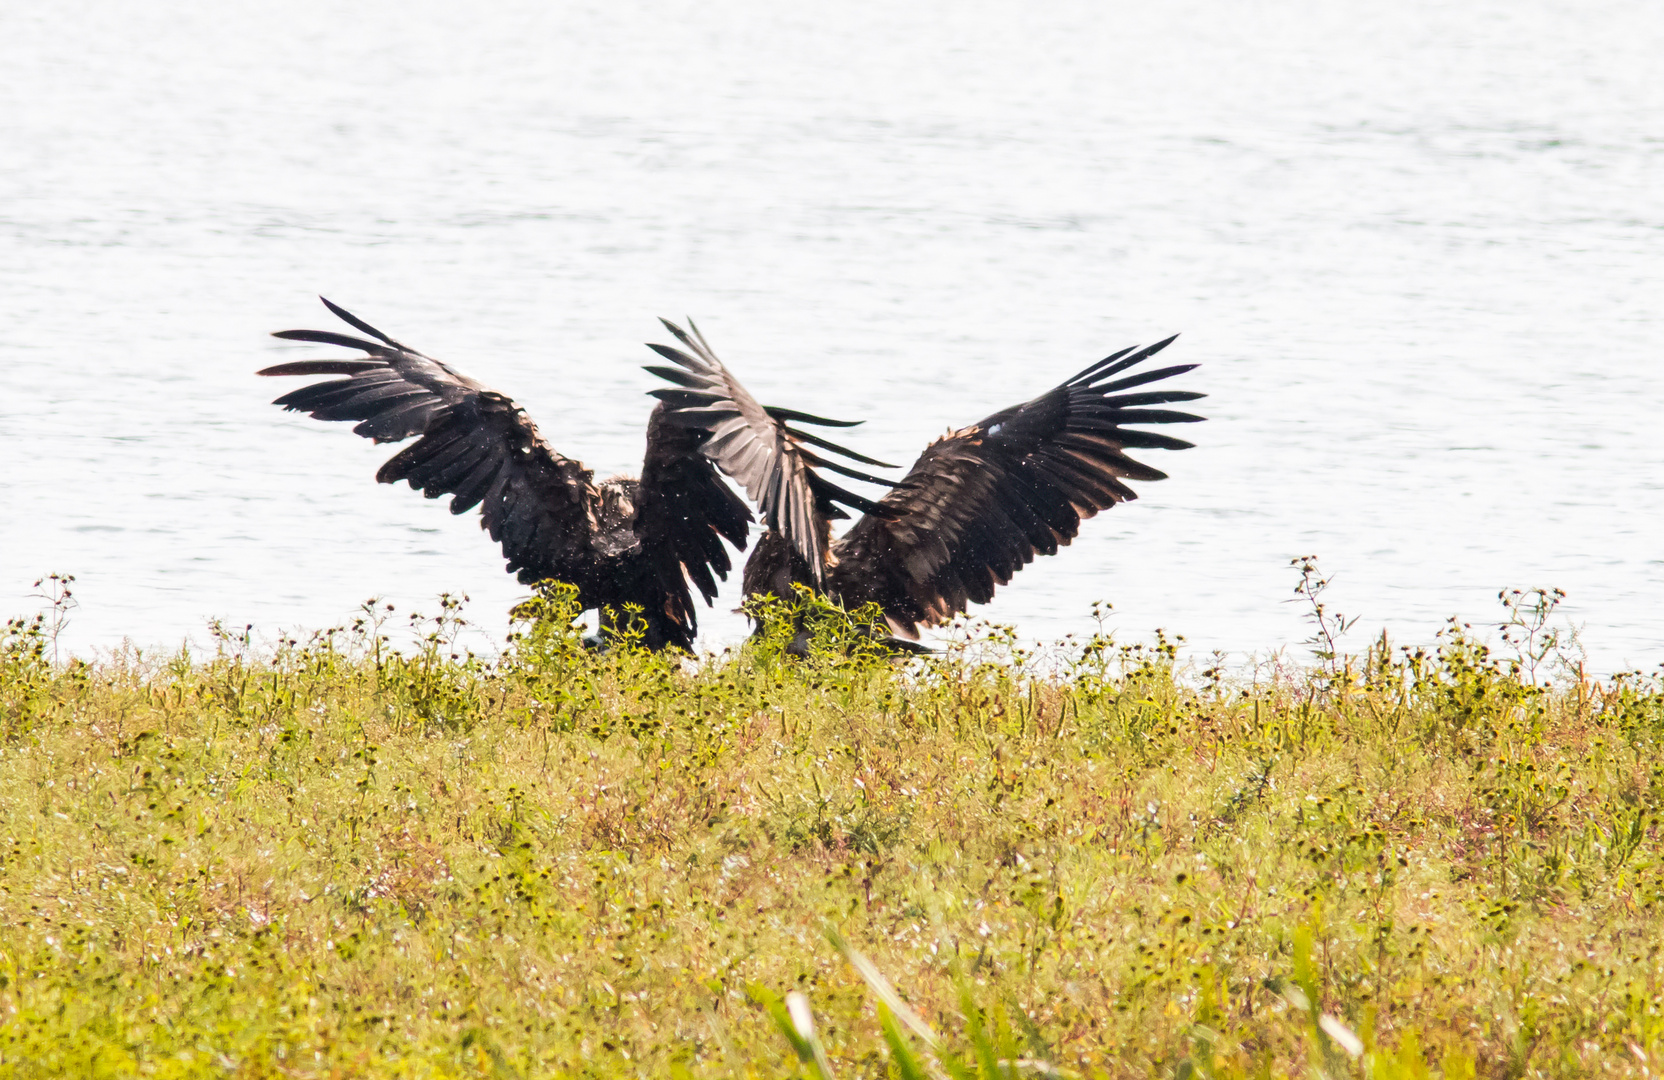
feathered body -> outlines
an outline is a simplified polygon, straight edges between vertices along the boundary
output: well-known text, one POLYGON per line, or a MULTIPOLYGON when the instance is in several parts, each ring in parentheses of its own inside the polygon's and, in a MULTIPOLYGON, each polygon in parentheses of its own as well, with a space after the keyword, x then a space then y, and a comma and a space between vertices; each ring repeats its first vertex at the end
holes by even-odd
POLYGON ((374 340, 325 331, 282 331, 279 338, 343 346, 363 353, 360 358, 298 361, 265 368, 260 375, 343 376, 302 387, 276 399, 275 403, 321 420, 355 422, 354 432, 380 443, 415 438, 381 467, 375 478, 382 483, 406 482, 430 499, 449 495, 453 515, 479 507, 482 526, 501 547, 509 570, 525 584, 553 578, 576 586, 582 607, 602 610, 604 624, 623 618, 629 606, 640 607, 647 646, 691 649, 697 625, 690 581, 709 603, 732 565, 724 541, 743 551, 752 515, 701 450, 705 432, 667 421, 670 407, 659 405, 650 416, 641 478, 616 477, 596 484, 591 470, 552 449, 520 406, 441 362, 402 345, 326 300, 331 311, 374 340))
POLYGON ((933 441, 898 483, 861 473, 818 455, 811 446, 875 465, 883 465, 789 425, 791 419, 826 422, 758 405, 712 352, 702 336, 665 323, 684 348, 652 346, 679 367, 650 369, 684 388, 653 392, 675 408, 666 420, 708 432, 702 451, 744 486, 761 512, 767 531, 744 566, 745 593, 787 596, 793 583, 806 585, 850 608, 876 602, 895 634, 916 639, 919 627, 942 624, 974 603, 985 603, 1037 554, 1053 555, 1077 536, 1082 521, 1109 507, 1138 497, 1125 481, 1158 481, 1166 475, 1126 455, 1135 448, 1184 449, 1193 444, 1137 425, 1198 422, 1197 415, 1154 407, 1203 397, 1188 390, 1138 389, 1191 370, 1195 364, 1131 372, 1175 340, 1113 354, 1031 401, 1005 409, 933 441), (876 502, 857 496, 820 476, 820 467, 891 488, 876 502), (843 537, 831 538, 831 520, 846 517, 845 506, 864 512, 843 537))

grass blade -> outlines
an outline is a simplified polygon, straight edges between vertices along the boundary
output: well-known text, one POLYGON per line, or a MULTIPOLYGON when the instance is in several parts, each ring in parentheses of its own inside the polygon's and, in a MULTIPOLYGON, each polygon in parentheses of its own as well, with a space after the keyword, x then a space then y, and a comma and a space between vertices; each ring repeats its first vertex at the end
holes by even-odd
POLYGON ((894 1014, 881 1000, 876 1006, 884 1039, 889 1048, 892 1059, 902 1080, 928 1080, 918 1059, 907 1046, 894 1014))
POLYGON ((827 927, 826 934, 831 943, 862 978, 888 1010, 934 1050, 940 1041, 935 1033, 901 998, 890 982, 872 962, 848 943, 835 929, 827 927))

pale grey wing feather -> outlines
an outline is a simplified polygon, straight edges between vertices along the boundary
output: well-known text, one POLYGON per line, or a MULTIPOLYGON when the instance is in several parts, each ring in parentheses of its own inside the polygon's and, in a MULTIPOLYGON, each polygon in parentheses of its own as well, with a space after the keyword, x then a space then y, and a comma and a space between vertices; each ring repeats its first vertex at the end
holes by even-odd
POLYGON ((740 484, 759 509, 766 525, 784 534, 814 570, 818 583, 826 558, 827 530, 822 516, 817 513, 812 472, 801 447, 782 422, 776 421, 715 355, 690 319, 691 334, 667 320, 660 320, 687 350, 652 344, 652 349, 684 370, 669 377, 687 389, 652 392, 672 406, 671 420, 710 431, 703 451, 724 472, 740 484))

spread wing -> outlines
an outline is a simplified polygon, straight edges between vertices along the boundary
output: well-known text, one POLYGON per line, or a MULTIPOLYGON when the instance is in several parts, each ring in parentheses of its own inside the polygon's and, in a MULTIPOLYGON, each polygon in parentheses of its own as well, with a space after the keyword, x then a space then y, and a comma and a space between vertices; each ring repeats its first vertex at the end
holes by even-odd
POLYGON ((717 593, 716 578, 725 578, 732 564, 722 538, 743 551, 752 515, 748 507, 721 478, 701 449, 709 434, 701 429, 671 423, 667 418, 668 406, 659 404, 649 418, 646 453, 638 493, 634 527, 664 597, 666 615, 678 625, 688 627, 689 650, 696 619, 686 580, 691 579, 709 604, 717 593))
POLYGON ((828 589, 849 606, 878 601, 898 632, 916 637, 917 626, 945 622, 972 602, 983 603, 1037 554, 1054 554, 1077 534, 1081 521, 1116 503, 1137 498, 1125 480, 1154 481, 1166 475, 1125 455, 1131 448, 1187 449, 1189 442, 1129 425, 1185 423, 1203 419, 1187 413, 1151 407, 1204 397, 1195 391, 1135 389, 1185 372, 1197 365, 1184 365, 1120 376, 1170 344, 1170 338, 1146 348, 1115 353, 1041 396, 938 439, 925 450, 906 477, 836 543, 828 589))
POLYGON ((552 577, 586 588, 594 567, 592 508, 597 497, 588 469, 550 449, 526 414, 511 399, 390 338, 326 299, 324 303, 337 316, 374 340, 326 331, 292 330, 274 334, 283 339, 336 345, 362 352, 362 357, 290 362, 262 369, 259 375, 342 376, 295 389, 273 402, 324 421, 355 421, 354 433, 381 443, 420 437, 383 464, 375 478, 384 484, 405 481, 431 499, 451 494, 450 511, 459 515, 479 505, 483 526, 501 546, 509 567, 524 584, 552 577))
POLYGON ((873 513, 879 506, 834 484, 815 472, 817 466, 864 481, 890 486, 894 483, 825 459, 808 447, 817 447, 869 465, 893 468, 794 427, 789 422, 845 428, 859 422, 829 420, 793 410, 760 405, 714 354, 690 319, 690 333, 667 321, 660 320, 687 350, 656 344, 648 346, 678 367, 647 366, 647 370, 681 387, 650 391, 668 405, 667 422, 703 432, 702 452, 724 472, 739 482, 760 509, 765 525, 789 538, 814 572, 819 586, 830 551, 830 519, 848 516, 840 504, 873 513))

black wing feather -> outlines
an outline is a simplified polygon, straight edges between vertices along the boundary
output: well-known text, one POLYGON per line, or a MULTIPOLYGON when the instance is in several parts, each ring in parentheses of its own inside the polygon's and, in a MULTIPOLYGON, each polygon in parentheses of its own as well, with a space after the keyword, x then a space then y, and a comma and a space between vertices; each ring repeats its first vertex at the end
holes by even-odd
POLYGON ((581 595, 595 588, 596 558, 592 544, 596 495, 589 470, 551 449, 521 407, 441 362, 402 345, 327 299, 323 303, 345 322, 376 340, 317 330, 288 330, 273 335, 283 339, 348 347, 366 354, 363 358, 290 362, 265 368, 259 375, 340 375, 344 378, 311 384, 280 396, 275 403, 321 420, 357 422, 354 431, 379 443, 416 438, 379 468, 376 479, 384 484, 404 481, 430 498, 452 494, 451 511, 459 514, 479 505, 482 527, 500 544, 509 568, 526 584, 552 577, 579 585, 581 595))
POLYGON ((752 517, 750 510, 726 484, 701 449, 708 436, 707 432, 668 422, 669 405, 657 406, 649 418, 647 448, 637 499, 635 528, 664 598, 665 616, 688 631, 687 649, 696 628, 696 615, 686 581, 691 580, 708 603, 717 593, 716 578, 724 578, 732 565, 723 539, 743 551, 752 517))

